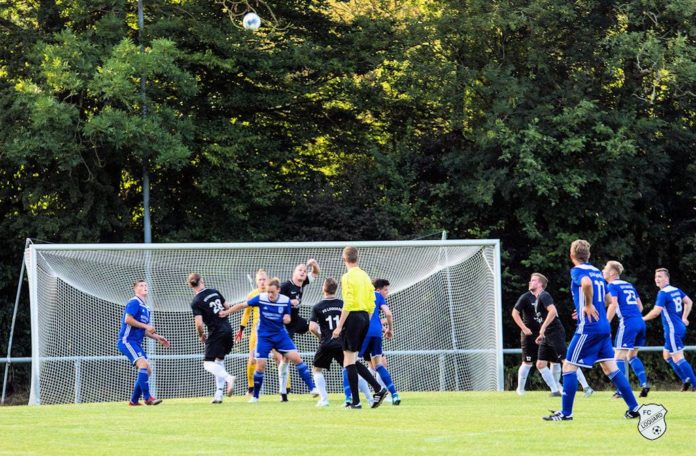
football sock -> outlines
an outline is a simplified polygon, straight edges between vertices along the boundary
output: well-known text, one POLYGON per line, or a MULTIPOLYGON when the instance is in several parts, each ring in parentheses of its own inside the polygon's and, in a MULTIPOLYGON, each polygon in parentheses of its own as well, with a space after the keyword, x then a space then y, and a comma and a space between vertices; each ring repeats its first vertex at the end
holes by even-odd
POLYGON ((532 365, 525 364, 521 364, 518 371, 518 389, 524 391, 525 389, 527 378, 532 368, 532 365))
POLYGON ((352 399, 350 387, 349 383, 347 370, 345 368, 342 370, 343 388, 346 402, 352 402, 352 399))
POLYGON ((572 416, 572 412, 574 400, 578 384, 578 378, 577 374, 578 370, 574 372, 568 372, 563 374, 563 382, 562 405, 562 412, 564 416, 572 416))
POLYGON ((641 360, 637 356, 630 359, 629 363, 634 373, 638 379, 641 387, 647 386, 647 378, 644 366, 641 360))
POLYGON ((553 393, 558 392, 558 388, 555 380, 553 376, 553 375, 548 367, 545 367, 539 370, 540 373, 545 382, 553 393))
MULTIPOLYGON (((589 387, 589 385, 584 375, 583 371, 579 368, 576 370, 577 379, 580 383, 584 389, 589 387)), ((577 387, 577 382, 576 385, 577 387)))
POLYGON ((289 372, 288 367, 289 369, 288 363, 282 361, 278 366, 279 390, 279 394, 287 394, 287 386, 288 382, 289 372))
POLYGON ((226 381, 230 376, 225 369, 223 360, 216 360, 215 362, 220 368, 217 372, 224 372, 224 376, 216 375, 215 377, 217 390, 224 390, 226 381))
POLYGON ((694 372, 690 364, 685 360, 687 359, 683 359, 676 363, 682 374, 684 382, 688 381, 692 383, 692 385, 696 385, 696 379, 694 375, 694 372))
POLYGON ((627 368, 626 361, 622 359, 617 359, 616 361, 617 367, 624 375, 627 379, 628 377, 628 372, 627 368))
POLYGON ((323 372, 314 372, 313 376, 315 384, 319 392, 321 400, 325 401, 328 400, 328 394, 326 388, 326 381, 323 372))
MULTIPOLYGON (((371 368, 373 367, 368 366, 368 368, 369 372, 373 375, 382 388, 386 388, 388 389, 386 380, 382 378, 379 374, 379 367, 375 369, 371 368)), ((387 375, 389 375, 388 372, 387 375)))
POLYGON ((306 364, 303 362, 295 366, 299 374, 302 379, 306 384, 310 391, 314 389, 315 387, 310 371, 306 364))
POLYGON ((247 367, 247 375, 248 387, 253 388, 254 384, 254 379, 255 365, 250 362, 248 362, 247 367))
POLYGON ((687 381, 680 369, 671 357, 666 360, 668 364, 669 364, 680 379, 683 382, 687 381))
POLYGON ((562 385, 560 381, 562 372, 562 367, 560 363, 551 363, 551 368, 550 368, 556 383, 557 388, 559 391, 562 390, 562 385))
POLYGON ((371 375, 369 371, 365 365, 357 361, 355 365, 357 371, 360 376, 366 380, 376 393, 381 390, 381 385, 376 381, 375 377, 371 375))
POLYGON ((142 392, 140 387, 139 378, 136 378, 136 380, 131 398, 131 403, 135 403, 139 401, 142 392))
POLYGON ((254 397, 258 399, 263 381, 264 379, 264 374, 265 373, 256 371, 254 374, 254 386, 253 397, 254 397))
POLYGON ((345 369, 347 372, 348 382, 349 382, 352 400, 352 404, 356 405, 360 403, 360 399, 358 387, 358 373, 355 364, 352 364, 345 367, 345 369))
POLYGON ((392 395, 397 392, 392 379, 388 371, 385 367, 386 366, 379 364, 376 369, 378 374, 378 380, 380 379, 384 382, 380 385, 387 388, 392 395))
POLYGON ((621 394, 623 399, 629 408, 631 410, 635 410, 638 406, 637 401, 629 383, 627 379, 621 371, 617 369, 617 370, 608 374, 608 376, 617 388, 621 394))
POLYGON ((149 387, 149 377, 147 368, 142 368, 144 369, 139 369, 138 374, 138 382, 142 395, 145 400, 149 400, 151 397, 149 387))

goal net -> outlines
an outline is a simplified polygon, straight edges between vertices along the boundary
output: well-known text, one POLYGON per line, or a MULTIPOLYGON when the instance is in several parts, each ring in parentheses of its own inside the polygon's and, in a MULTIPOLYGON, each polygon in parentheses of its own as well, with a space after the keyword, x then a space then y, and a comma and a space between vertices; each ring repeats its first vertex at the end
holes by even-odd
MULTIPOLYGON (((128 401, 136 375, 128 360, 118 352, 116 344, 124 307, 133 294, 132 281, 142 278, 149 283, 148 303, 156 330, 173 343, 168 350, 146 338, 143 346, 154 370, 150 382, 154 396, 165 398, 213 396, 214 378, 202 368, 203 348, 195 332, 190 305, 194 293, 185 284, 189 272, 200 272, 209 287, 218 289, 230 303, 244 301, 258 267, 283 280, 289 280, 296 265, 314 257, 322 268, 319 278, 305 288, 299 313, 308 320, 312 305, 320 301, 323 278, 331 276, 339 280, 345 269, 340 257, 345 242, 313 243, 199 244, 47 245, 30 244, 25 254, 30 286, 32 341, 32 365, 31 404, 128 401)), ((499 244, 497 240, 354 242, 360 253, 360 266, 373 278, 386 278, 391 284, 387 302, 394 315, 395 332, 393 340, 384 341, 385 356, 396 387, 401 391, 503 390, 503 366, 499 244)), ((247 387, 245 366, 248 354, 248 332, 225 361, 227 370, 237 376, 235 394, 243 394, 247 387)), ((319 341, 308 333, 294 337, 304 361, 310 366, 319 341)), ((277 395, 278 383, 275 362, 268 362, 263 393, 277 395)), ((326 376, 329 392, 342 392, 339 366, 335 365, 326 376)), ((291 365, 291 386, 294 394, 306 392, 305 386, 291 365)), ((233 330, 239 327, 241 312, 230 317, 233 330)))

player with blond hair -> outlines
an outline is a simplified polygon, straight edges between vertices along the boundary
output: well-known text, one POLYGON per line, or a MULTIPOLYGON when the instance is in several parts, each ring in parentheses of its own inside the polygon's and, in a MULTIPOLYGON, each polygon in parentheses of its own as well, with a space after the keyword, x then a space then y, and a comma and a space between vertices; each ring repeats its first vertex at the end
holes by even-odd
MULTIPOLYGON (((247 307, 243 312, 239 329, 235 336, 235 342, 238 343, 242 340, 245 328, 247 327, 251 318, 251 327, 249 337, 249 353, 247 361, 247 367, 248 395, 253 394, 255 365, 255 360, 254 356, 257 340, 257 331, 259 320, 259 307, 247 307)), ((257 288, 248 293, 246 299, 247 301, 265 291, 268 278, 267 272, 263 269, 257 269, 255 276, 255 282, 257 288)))

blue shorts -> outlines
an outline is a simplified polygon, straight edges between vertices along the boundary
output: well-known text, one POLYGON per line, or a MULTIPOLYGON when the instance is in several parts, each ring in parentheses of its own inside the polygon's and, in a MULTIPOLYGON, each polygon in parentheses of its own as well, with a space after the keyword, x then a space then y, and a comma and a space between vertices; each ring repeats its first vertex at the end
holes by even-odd
POLYGON ((665 340, 664 349, 668 351, 671 355, 672 354, 683 351, 684 347, 683 338, 685 334, 684 332, 669 332, 665 330, 665 340))
POLYGON ((574 365, 587 368, 592 367, 594 363, 611 360, 614 360, 614 350, 612 346, 611 334, 579 334, 575 333, 569 345, 566 357, 566 361, 574 365))
POLYGON ((383 356, 382 336, 368 336, 364 340, 360 350, 358 356, 364 358, 368 361, 371 357, 378 356, 383 356))
POLYGON ((272 349, 274 349, 282 354, 291 351, 296 351, 297 349, 287 332, 284 332, 273 335, 264 335, 258 334, 256 348, 254 356, 257 359, 267 359, 272 349))
POLYGON ((138 359, 142 358, 147 359, 147 356, 140 345, 140 344, 133 341, 126 340, 125 343, 122 339, 117 344, 118 349, 128 358, 130 362, 134 365, 138 359))
POLYGON ((642 318, 633 318, 621 320, 616 333, 615 342, 615 349, 632 349, 644 346, 646 341, 646 326, 642 318))

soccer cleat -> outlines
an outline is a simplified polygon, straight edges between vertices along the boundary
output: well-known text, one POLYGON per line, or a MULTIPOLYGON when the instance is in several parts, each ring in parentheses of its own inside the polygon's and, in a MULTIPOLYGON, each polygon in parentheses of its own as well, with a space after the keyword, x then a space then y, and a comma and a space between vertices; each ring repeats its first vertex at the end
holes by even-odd
POLYGON ((639 397, 643 398, 647 397, 651 389, 651 386, 648 384, 646 384, 641 390, 639 397))
POLYGON ((354 405, 351 403, 346 403, 345 407, 343 408, 348 409, 362 409, 362 405, 359 403, 355 405, 354 405))
POLYGON ((145 405, 152 406, 158 405, 163 402, 162 401, 161 399, 158 399, 152 396, 150 398, 144 401, 145 405))
POLYGON ((591 397, 594 392, 594 390, 590 387, 589 386, 583 389, 585 398, 586 397, 591 397))
POLYGON ((628 419, 640 418, 640 414, 638 411, 628 410, 627 410, 624 415, 625 418, 628 419))
POLYGON ((143 405, 139 402, 129 402, 128 405, 131 406, 140 406, 143 405))
POLYGON ((555 391, 557 392, 552 392, 548 395, 551 397, 562 397, 562 393, 559 391, 555 391))
POLYGON ((236 377, 233 375, 231 375, 227 377, 226 382, 226 395, 229 397, 233 395, 234 384, 236 377))
POLYGON ((523 396, 525 394, 525 390, 518 387, 515 391, 516 391, 516 392, 519 396, 523 396))
POLYGON ((622 399, 622 395, 621 392, 617 391, 616 390, 612 396, 612 399, 622 399))
POLYGON ((400 397, 397 392, 397 394, 393 394, 391 398, 392 400, 392 405, 396 406, 400 405, 401 402, 400 397))
POLYGON ((568 421, 573 420, 573 416, 567 416, 563 415, 561 411, 551 411, 552 413, 551 415, 542 417, 543 420, 548 421, 568 421))
POLYGON ((373 395, 373 403, 371 404, 371 408, 376 408, 380 406, 384 400, 388 392, 387 388, 382 388, 381 390, 373 395))
POLYGON ((327 407, 330 405, 328 400, 319 400, 316 405, 316 407, 327 407))
POLYGON ((311 396, 315 398, 319 396, 319 391, 315 386, 310 392, 311 396))
POLYGON ((250 387, 248 387, 247 395, 249 396, 253 395, 253 393, 254 387, 252 386, 250 387))
POLYGON ((222 390, 219 390, 215 392, 214 397, 211 402, 211 404, 221 404, 223 401, 223 397, 222 390))
POLYGON ((247 402, 251 404, 255 404, 259 402, 259 398, 252 396, 247 402))
POLYGON ((686 392, 690 390, 691 388, 691 383, 688 379, 687 381, 683 383, 681 390, 681 392, 686 392))
POLYGON ((280 393, 282 394, 280 394, 281 397, 280 402, 288 402, 288 398, 287 394, 280 393))

